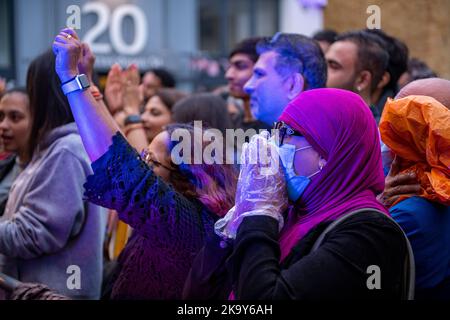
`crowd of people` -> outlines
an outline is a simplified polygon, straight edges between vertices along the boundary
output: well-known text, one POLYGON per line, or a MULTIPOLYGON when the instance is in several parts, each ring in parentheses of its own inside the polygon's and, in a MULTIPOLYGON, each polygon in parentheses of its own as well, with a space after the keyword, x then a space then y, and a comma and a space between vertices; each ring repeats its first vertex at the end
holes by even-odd
POLYGON ((380 30, 358 30, 340 34, 328 29, 309 37, 298 34, 278 33, 272 36, 244 39, 231 50, 225 77, 229 84, 225 90, 189 94, 176 89, 176 78, 166 69, 153 69, 143 73, 135 66, 112 65, 102 91, 95 84, 95 57, 88 45, 82 42, 75 31, 65 27, 55 38, 51 49, 32 61, 28 70, 26 88, 14 88, 0 93, 0 299, 178 299, 218 300, 237 299, 266 300, 377 299, 450 299, 450 81, 440 78, 420 60, 409 57, 408 47, 400 40, 380 30), (246 132, 244 139, 224 139, 230 132, 246 132), (202 157, 212 153, 213 163, 202 157), (180 140, 173 138, 187 132, 180 140))

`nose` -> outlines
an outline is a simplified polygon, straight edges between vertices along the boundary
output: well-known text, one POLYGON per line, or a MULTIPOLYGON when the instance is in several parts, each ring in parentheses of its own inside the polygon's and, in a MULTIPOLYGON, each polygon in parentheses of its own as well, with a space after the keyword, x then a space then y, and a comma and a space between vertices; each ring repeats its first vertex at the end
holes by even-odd
POLYGON ((227 81, 231 81, 234 77, 234 71, 232 67, 228 68, 228 69, 225 74, 225 77, 227 81))
POLYGON ((0 128, 1 132, 3 132, 8 129, 8 122, 5 116, 4 118, 3 116, 2 120, 0 117, 0 128))
POLYGON ((249 95, 251 95, 254 91, 254 76, 252 76, 245 84, 243 88, 245 92, 249 95))
POLYGON ((143 124, 148 123, 149 119, 149 112, 145 111, 141 114, 141 120, 143 124))

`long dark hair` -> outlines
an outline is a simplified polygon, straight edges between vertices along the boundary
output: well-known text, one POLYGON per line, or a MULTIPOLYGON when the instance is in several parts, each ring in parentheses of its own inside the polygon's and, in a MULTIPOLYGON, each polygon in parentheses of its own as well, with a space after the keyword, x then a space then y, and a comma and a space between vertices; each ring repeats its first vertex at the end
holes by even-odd
POLYGON ((187 97, 187 94, 183 92, 176 89, 170 88, 161 88, 157 89, 154 95, 158 97, 165 106, 171 111, 172 111, 173 106, 179 101, 187 97))
MULTIPOLYGON (((188 198, 194 198, 198 200, 213 213, 221 217, 225 215, 234 204, 238 172, 234 166, 226 163, 225 153, 222 159, 223 164, 207 164, 203 162, 199 164, 182 163, 176 166, 171 159, 171 165, 177 169, 171 172, 170 181, 174 188, 188 198)), ((191 159, 194 159, 195 143, 200 141, 194 141, 194 127, 189 124, 174 123, 168 125, 165 129, 168 133, 170 138, 175 130, 179 129, 183 129, 189 132, 191 139, 191 159)), ((174 148, 179 142, 173 141, 169 141, 169 152, 171 153, 174 148)), ((210 143, 202 139, 201 144, 201 148, 202 155, 205 147, 210 143)))
POLYGON ((31 157, 39 144, 51 130, 60 126, 73 122, 75 122, 67 99, 60 89, 61 83, 55 71, 55 57, 52 51, 49 50, 44 53, 33 60, 28 68, 27 79, 27 90, 30 101, 30 112, 32 120, 32 125, 29 144, 28 143, 29 156, 31 157))
POLYGON ((207 127, 220 130, 225 135, 227 129, 233 128, 230 116, 227 109, 227 105, 224 99, 212 93, 198 93, 187 97, 179 101, 173 106, 172 113, 174 122, 183 123, 191 123, 192 121, 201 120, 207 127))

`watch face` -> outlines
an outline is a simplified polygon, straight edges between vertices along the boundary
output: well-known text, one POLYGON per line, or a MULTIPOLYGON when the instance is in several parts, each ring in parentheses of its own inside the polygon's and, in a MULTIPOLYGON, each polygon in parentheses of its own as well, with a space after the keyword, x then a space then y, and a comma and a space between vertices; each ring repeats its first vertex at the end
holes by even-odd
POLYGON ((88 79, 86 75, 80 75, 78 78, 82 87, 82 88, 86 88, 90 86, 89 80, 88 79))
POLYGON ((130 115, 125 118, 125 125, 130 124, 134 124, 143 122, 142 121, 142 120, 140 116, 141 115, 130 115))

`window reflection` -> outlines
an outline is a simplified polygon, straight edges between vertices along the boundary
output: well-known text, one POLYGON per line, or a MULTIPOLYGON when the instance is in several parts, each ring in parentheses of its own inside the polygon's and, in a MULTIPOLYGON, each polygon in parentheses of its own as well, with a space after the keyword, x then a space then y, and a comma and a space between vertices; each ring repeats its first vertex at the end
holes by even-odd
POLYGON ((200 22, 199 29, 200 50, 212 53, 226 54, 232 47, 242 39, 254 36, 272 36, 278 29, 278 10, 279 0, 199 0, 199 18, 200 22))
POLYGON ((9 68, 11 65, 11 53, 10 24, 11 22, 9 17, 8 12, 10 12, 10 8, 11 2, 7 0, 0 0, 0 60, 0 69, 9 68))

